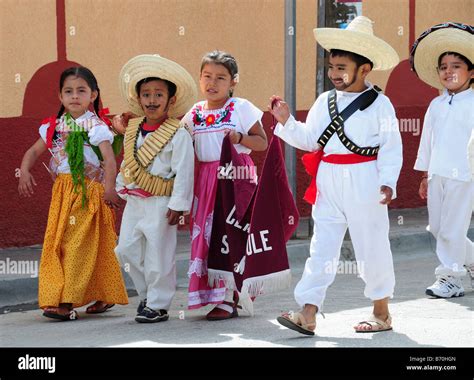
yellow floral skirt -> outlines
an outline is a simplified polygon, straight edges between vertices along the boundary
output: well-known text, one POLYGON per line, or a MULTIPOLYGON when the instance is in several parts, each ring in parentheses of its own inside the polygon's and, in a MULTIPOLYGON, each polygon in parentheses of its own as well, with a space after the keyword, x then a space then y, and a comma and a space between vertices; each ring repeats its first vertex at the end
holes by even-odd
POLYGON ((39 270, 39 291, 38 300, 40 308, 57 306, 61 303, 72 303, 74 307, 79 307, 95 301, 103 301, 109 304, 128 304, 128 299, 124 282, 118 261, 114 252, 117 239, 115 231, 115 214, 103 201, 104 188, 102 184, 86 179, 88 203, 82 208, 82 189, 78 186, 78 193, 74 191, 71 174, 59 174, 53 185, 52 196, 39 270))

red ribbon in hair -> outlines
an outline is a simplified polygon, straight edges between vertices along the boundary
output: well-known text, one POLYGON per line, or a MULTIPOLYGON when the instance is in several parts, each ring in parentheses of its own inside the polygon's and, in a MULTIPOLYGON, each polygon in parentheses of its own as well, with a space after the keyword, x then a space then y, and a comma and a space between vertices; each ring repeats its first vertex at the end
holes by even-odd
POLYGON ((109 108, 102 108, 99 112, 98 117, 102 120, 110 127, 112 126, 112 122, 110 120, 107 116, 108 113, 109 115, 109 108))
POLYGON ((46 139, 46 145, 48 149, 52 149, 52 143, 56 126, 56 124, 57 120, 55 116, 51 116, 41 121, 43 122, 40 123, 45 124, 49 124, 49 126, 47 130, 46 139))

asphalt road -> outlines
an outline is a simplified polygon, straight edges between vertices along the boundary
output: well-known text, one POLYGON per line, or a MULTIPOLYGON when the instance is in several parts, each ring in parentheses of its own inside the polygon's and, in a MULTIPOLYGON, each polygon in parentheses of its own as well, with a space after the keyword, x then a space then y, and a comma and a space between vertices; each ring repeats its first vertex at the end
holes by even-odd
POLYGON ((425 288, 434 282, 433 272, 437 262, 434 253, 425 249, 395 256, 396 292, 390 307, 393 318, 394 331, 374 334, 356 334, 351 326, 371 314, 371 302, 363 296, 363 281, 354 274, 338 274, 334 283, 328 291, 324 308, 325 318, 318 317, 316 336, 307 337, 282 327, 275 320, 281 312, 298 309, 291 292, 301 275, 304 262, 300 261, 292 267, 293 277, 292 288, 281 292, 260 297, 255 301, 255 316, 251 317, 242 312, 240 317, 226 321, 208 322, 203 318, 211 307, 190 311, 186 310, 186 280, 180 280, 178 290, 171 309, 169 321, 152 324, 139 324, 134 321, 138 298, 132 297, 128 306, 117 306, 102 315, 87 315, 84 308, 79 309, 79 320, 71 322, 58 322, 42 317, 39 310, 6 313, 0 316, 0 346, 5 347, 169 347, 175 346, 184 347, 467 347, 474 347, 474 320, 473 315, 474 295, 468 278, 464 280, 466 295, 460 298, 448 299, 430 299, 424 295, 425 288))

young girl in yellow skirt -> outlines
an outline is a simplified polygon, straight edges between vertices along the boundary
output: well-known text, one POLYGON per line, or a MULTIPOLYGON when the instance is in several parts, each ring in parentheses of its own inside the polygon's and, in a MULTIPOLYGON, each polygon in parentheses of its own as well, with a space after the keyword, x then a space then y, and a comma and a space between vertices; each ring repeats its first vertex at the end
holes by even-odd
POLYGON ((39 307, 44 310, 43 316, 65 321, 77 319, 78 315, 74 309, 95 301, 85 312, 93 314, 104 312, 116 304, 128 304, 128 298, 118 262, 114 253, 116 241, 114 208, 119 206, 119 198, 115 191, 116 163, 112 145, 114 137, 107 124, 97 116, 99 112, 100 92, 96 78, 90 70, 84 67, 71 67, 61 74, 59 98, 62 104, 57 116, 44 121, 39 129, 40 137, 25 154, 22 161, 19 189, 20 196, 31 197, 36 183, 30 171, 38 157, 48 149, 52 155, 49 169, 54 179, 51 202, 40 264, 39 279, 39 307), (92 103, 96 113, 88 111, 92 103))

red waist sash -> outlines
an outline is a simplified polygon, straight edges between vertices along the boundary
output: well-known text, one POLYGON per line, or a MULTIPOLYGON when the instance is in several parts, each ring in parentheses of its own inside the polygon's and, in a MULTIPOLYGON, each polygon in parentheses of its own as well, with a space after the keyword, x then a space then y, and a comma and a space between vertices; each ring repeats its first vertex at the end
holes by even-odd
POLYGON ((356 154, 333 154, 324 156, 324 150, 319 150, 312 153, 308 153, 302 156, 302 161, 306 171, 312 177, 309 186, 306 191, 304 196, 304 200, 311 204, 315 204, 317 193, 316 178, 318 169, 321 162, 322 161, 333 164, 354 164, 367 162, 376 160, 378 156, 363 156, 356 154))

